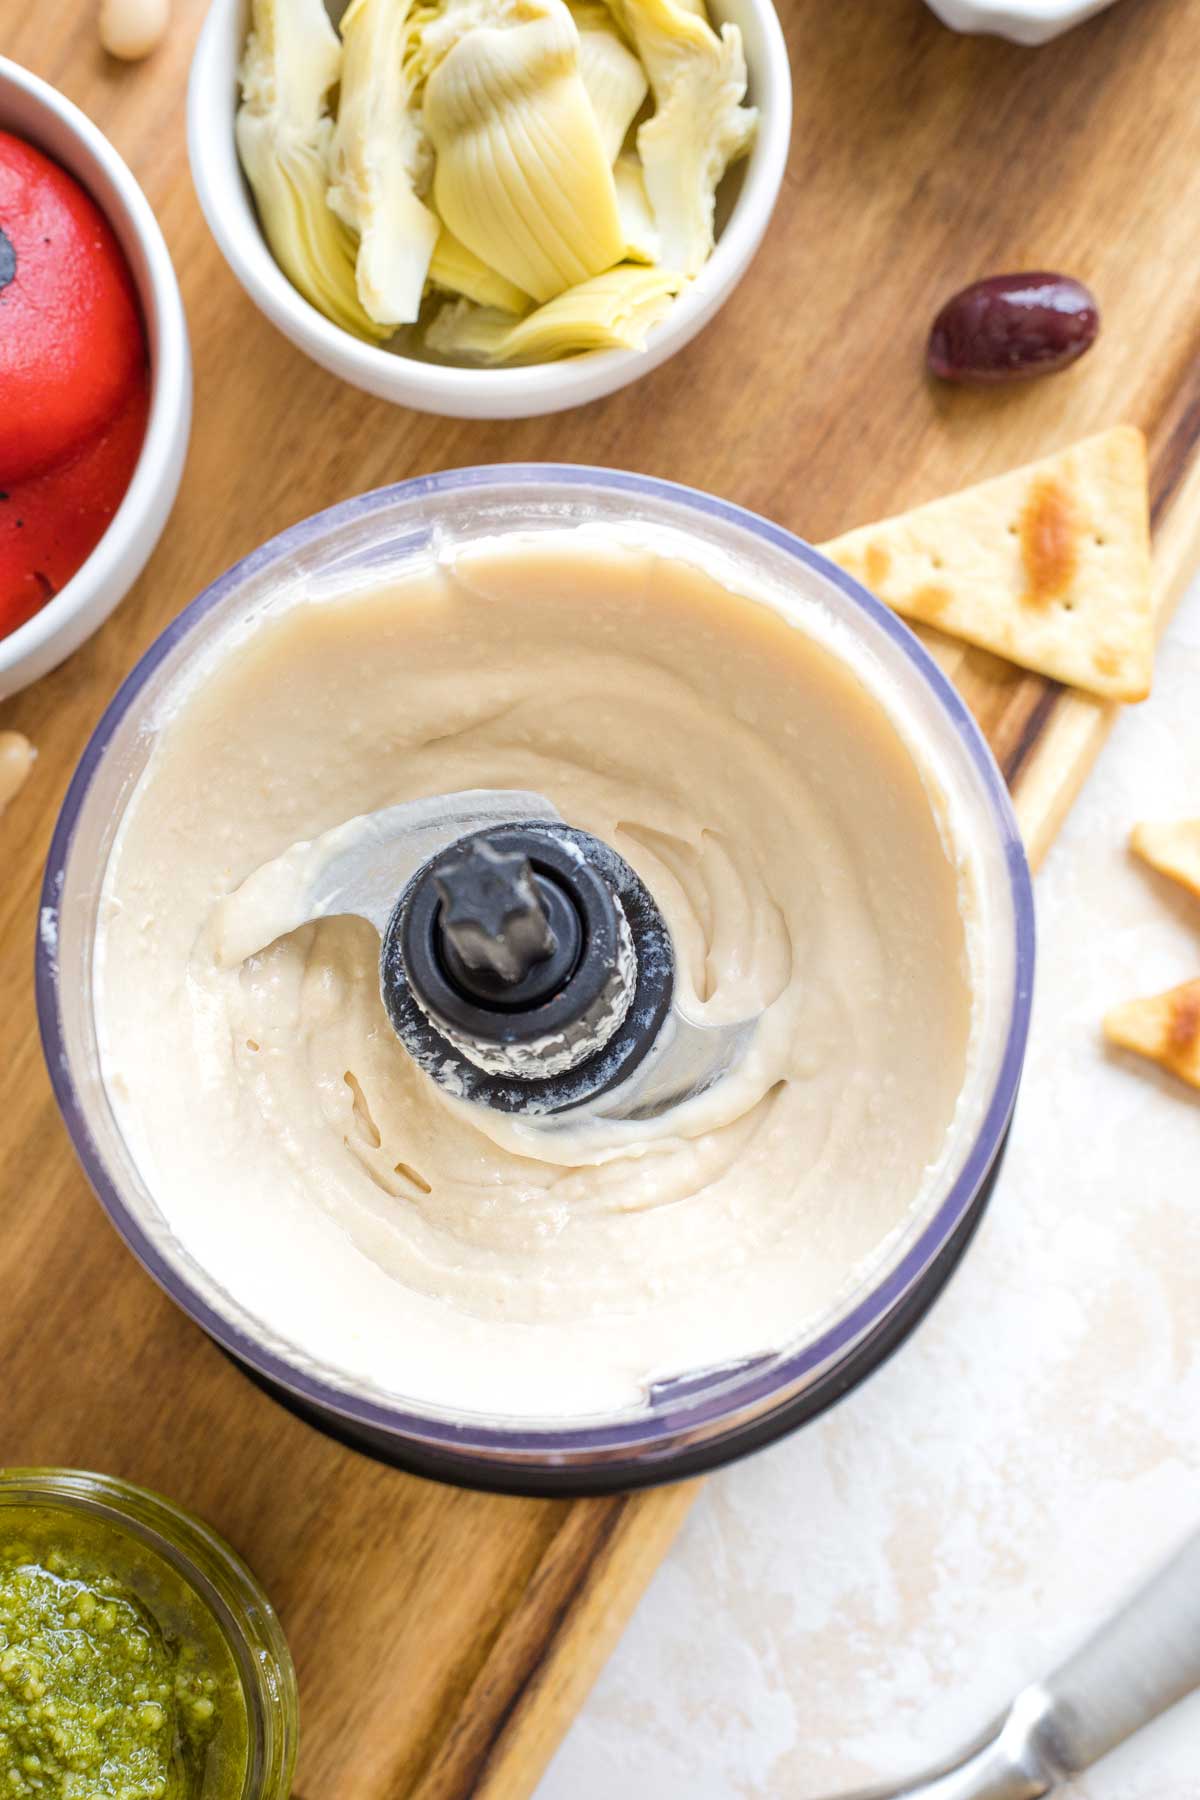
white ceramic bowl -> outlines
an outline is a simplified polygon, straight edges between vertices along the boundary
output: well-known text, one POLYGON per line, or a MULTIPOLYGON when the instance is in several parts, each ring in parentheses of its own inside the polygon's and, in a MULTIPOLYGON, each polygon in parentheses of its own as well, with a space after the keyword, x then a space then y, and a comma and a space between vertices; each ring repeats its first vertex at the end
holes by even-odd
POLYGON ((736 23, 742 31, 749 74, 749 99, 761 109, 760 129, 750 157, 729 175, 738 188, 711 259, 649 338, 645 351, 601 351, 549 364, 507 369, 482 369, 440 365, 406 357, 359 340, 332 323, 307 302, 278 267, 261 232, 249 190, 240 170, 234 139, 238 68, 247 26, 248 0, 213 0, 194 57, 188 94, 188 143, 193 180, 208 224, 232 271, 256 305, 287 337, 320 365, 354 385, 396 403, 439 415, 490 419, 524 417, 567 409, 612 393, 663 363, 698 333, 723 304, 748 268, 770 220, 786 164, 791 129, 791 83, 786 44, 771 0, 712 0, 713 19, 736 23))
POLYGON ((1042 44, 1111 5, 1114 0, 927 0, 931 7, 946 24, 960 31, 1000 35, 1020 44, 1033 46, 1042 44))
POLYGON ((185 315, 169 254, 152 210, 131 172, 99 129, 60 92, 11 61, 0 56, 0 129, 19 135, 58 161, 88 190, 110 222, 130 265, 145 321, 151 365, 151 400, 145 440, 130 485, 104 536, 78 571, 34 617, 0 640, 0 700, 37 679, 64 660, 108 617, 142 570, 166 523, 182 474, 191 420, 191 367, 185 315))

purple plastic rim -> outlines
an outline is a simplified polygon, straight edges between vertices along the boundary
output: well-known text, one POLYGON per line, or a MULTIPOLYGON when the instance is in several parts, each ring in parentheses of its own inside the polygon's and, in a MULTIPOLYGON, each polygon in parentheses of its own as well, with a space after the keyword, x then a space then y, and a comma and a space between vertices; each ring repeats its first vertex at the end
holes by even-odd
POLYGON ((71 779, 51 841, 42 893, 34 976, 42 1044, 55 1096, 85 1174, 119 1235, 146 1271, 181 1309, 237 1360, 308 1405, 406 1442, 480 1459, 481 1470, 504 1461, 552 1470, 670 1455, 670 1448, 720 1438, 740 1421, 780 1407, 819 1373, 825 1373, 886 1320, 961 1226, 996 1159, 1015 1105, 1030 1022, 1035 951, 1034 899, 1029 867, 1005 783, 986 741, 961 697, 907 626, 857 582, 800 537, 741 507, 669 481, 583 464, 488 464, 418 477, 350 499, 296 523, 233 565, 181 611, 138 661, 99 720, 71 779), (154 1245, 130 1212, 92 1137, 66 1056, 56 953, 60 897, 78 816, 117 725, 162 661, 231 590, 330 529, 395 504, 498 484, 532 490, 595 486, 635 499, 651 497, 703 518, 720 520, 787 553, 836 587, 891 640, 920 674, 983 780, 1008 874, 1014 921, 1014 986, 1011 1018, 993 1092, 973 1144, 949 1193, 898 1262, 836 1322, 795 1353, 781 1354, 710 1395, 707 1389, 608 1423, 568 1422, 562 1426, 492 1425, 466 1414, 458 1421, 433 1412, 409 1411, 331 1385, 293 1367, 210 1307, 154 1245))

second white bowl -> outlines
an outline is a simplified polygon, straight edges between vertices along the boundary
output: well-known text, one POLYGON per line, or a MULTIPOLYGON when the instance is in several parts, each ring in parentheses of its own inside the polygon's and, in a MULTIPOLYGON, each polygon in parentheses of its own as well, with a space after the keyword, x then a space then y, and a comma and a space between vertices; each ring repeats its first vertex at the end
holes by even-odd
POLYGON ((1114 0, 927 0, 931 7, 946 24, 960 31, 1002 36, 1022 45, 1035 46, 1046 42, 1109 6, 1114 0))
POLYGON ((28 140, 57 161, 88 190, 111 224, 132 272, 145 322, 151 369, 151 403, 143 445, 130 485, 102 538, 78 570, 34 616, 0 640, 0 700, 26 686, 61 663, 107 618, 140 574, 165 525, 180 482, 190 431, 192 389, 189 343, 181 297, 167 247, 150 206, 133 175, 98 127, 57 90, 15 63, 0 57, 0 128, 28 140))
POLYGON ((711 259, 650 335, 645 351, 601 351, 551 363, 516 368, 484 369, 429 364, 358 340, 319 313, 291 284, 268 249, 237 156, 233 127, 238 101, 237 72, 247 28, 248 0, 213 0, 193 60, 188 98, 188 145, 193 181, 209 227, 233 273, 259 309, 297 346, 327 370, 379 397, 423 411, 448 416, 494 419, 532 416, 563 410, 609 395, 660 365, 695 336, 723 305, 749 266, 770 220, 786 165, 791 129, 791 80, 786 44, 771 0, 712 0, 714 21, 736 23, 742 32, 749 77, 749 100, 760 109, 760 128, 750 156, 730 177, 740 184, 711 259))

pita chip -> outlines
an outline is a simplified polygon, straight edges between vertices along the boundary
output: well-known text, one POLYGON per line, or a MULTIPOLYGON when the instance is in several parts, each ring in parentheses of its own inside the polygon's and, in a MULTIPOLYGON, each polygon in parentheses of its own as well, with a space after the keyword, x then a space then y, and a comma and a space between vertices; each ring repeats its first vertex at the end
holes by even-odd
POLYGON ((1160 995, 1127 1003, 1112 1010, 1104 1020, 1105 1035, 1109 1042, 1150 1059, 1196 1088, 1200 1088, 1200 979, 1196 979, 1160 995))
POLYGON ((1146 450, 1141 432, 1123 425, 1075 444, 1053 456, 875 524, 848 533, 823 546, 826 553, 900 614, 982 647, 1038 673, 1109 699, 1139 701, 1150 691, 1154 645, 1146 450))
POLYGON ((1131 839, 1132 848, 1152 867, 1175 880, 1200 898, 1200 819, 1170 823, 1143 823, 1135 827, 1131 839))

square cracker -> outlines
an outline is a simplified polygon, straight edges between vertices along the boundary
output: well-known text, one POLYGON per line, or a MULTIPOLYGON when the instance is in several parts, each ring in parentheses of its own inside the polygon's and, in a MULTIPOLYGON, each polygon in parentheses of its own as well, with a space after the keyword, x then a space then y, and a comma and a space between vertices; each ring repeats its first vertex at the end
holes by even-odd
POLYGON ((973 643, 1037 672, 1107 698, 1129 701, 1144 698, 1150 689, 1154 644, 1146 451, 1141 432, 1123 425, 1077 443, 1055 455, 883 521, 845 534, 822 547, 826 553, 902 615, 973 643))
POLYGON ((1159 995, 1129 1002, 1112 1010, 1104 1020, 1105 1037, 1112 1043, 1140 1054, 1162 1066, 1196 1088, 1200 1088, 1200 978, 1159 995))
POLYGON ((1142 823, 1135 827, 1131 840, 1132 848, 1154 868, 1177 881, 1200 898, 1200 819, 1173 823, 1142 823))

